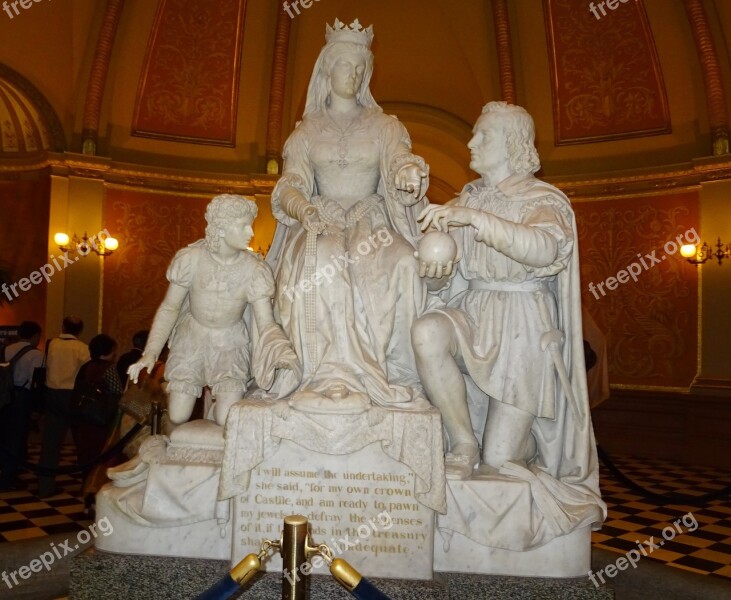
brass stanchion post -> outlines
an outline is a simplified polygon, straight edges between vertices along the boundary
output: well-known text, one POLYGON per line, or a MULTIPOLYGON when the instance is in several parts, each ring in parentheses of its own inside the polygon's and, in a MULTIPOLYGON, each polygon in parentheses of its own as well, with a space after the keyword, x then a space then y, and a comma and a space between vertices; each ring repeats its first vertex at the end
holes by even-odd
POLYGON ((308 535, 308 519, 301 515, 293 515, 284 518, 284 527, 282 536, 281 553, 283 560, 282 589, 282 600, 305 600, 306 588, 308 580, 309 570, 300 568, 307 560, 306 544, 308 535))
POLYGON ((151 435, 158 435, 162 433, 161 413, 162 413, 159 401, 153 401, 151 404, 150 415, 150 419, 151 435))

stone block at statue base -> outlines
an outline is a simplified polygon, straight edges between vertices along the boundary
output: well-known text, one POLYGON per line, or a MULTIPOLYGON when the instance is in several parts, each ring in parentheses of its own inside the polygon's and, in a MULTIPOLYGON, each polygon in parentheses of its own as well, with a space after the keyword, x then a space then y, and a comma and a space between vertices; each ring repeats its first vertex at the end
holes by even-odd
MULTIPOLYGON (((306 449, 291 441, 283 440, 276 453, 252 470, 248 491, 234 498, 233 519, 233 564, 249 553, 258 551, 263 538, 279 540, 284 516, 300 514, 309 518, 312 543, 326 543, 336 556, 342 555, 365 576, 419 579, 431 579, 434 536, 434 512, 414 498, 414 474, 408 467, 386 455, 378 442, 371 444, 356 452, 342 455, 330 455, 306 449)), ((282 558, 276 553, 265 564, 267 571, 282 571, 282 558)), ((313 561, 314 573, 328 573, 323 561, 313 561)))
POLYGON ((97 519, 107 518, 113 529, 111 535, 98 539, 97 548, 109 552, 128 554, 143 554, 208 559, 230 559, 232 534, 230 515, 230 501, 217 501, 217 492, 223 448, 222 428, 210 421, 198 420, 178 426, 169 439, 162 436, 149 437, 142 443, 138 457, 108 472, 113 482, 103 487, 97 495, 96 506, 97 519))
MULTIPOLYGON (((96 542, 96 548, 108 552, 122 554, 137 554, 223 560, 230 560, 232 532, 230 523, 220 524, 216 518, 185 525, 179 525, 171 527, 149 527, 135 523, 119 511, 108 493, 101 493, 97 495, 96 515, 108 519, 113 533, 107 536, 100 536, 96 542)), ((113 491, 110 485, 107 492, 113 491)))
POLYGON ((590 569, 590 529, 586 527, 555 539, 538 548, 522 551, 514 551, 480 545, 459 533, 454 532, 447 543, 438 532, 435 539, 434 570, 440 572, 455 572, 492 575, 504 575, 534 577, 579 577, 588 573, 590 569))
MULTIPOLYGON (((593 516, 599 507, 579 505, 582 511, 574 529, 562 535, 555 530, 556 525, 539 510, 529 481, 502 474, 480 474, 476 472, 469 480, 447 480, 447 514, 438 516, 434 550, 434 567, 436 571, 531 577, 579 577, 589 573, 591 558, 591 524, 597 517, 593 516)), ((562 506, 567 512, 570 507, 562 506)))
MULTIPOLYGON (((234 534, 232 560, 234 564, 249 552, 258 552, 263 537, 278 541, 284 516, 300 513, 309 519, 313 543, 328 543, 335 556, 343 554, 353 566, 367 576, 419 579, 432 579, 433 568, 434 513, 444 511, 446 504, 441 420, 438 411, 430 407, 414 411, 390 410, 371 405, 352 412, 336 413, 301 410, 284 401, 246 399, 235 404, 230 411, 225 430, 225 445, 218 499, 233 499, 232 515, 234 534)), ((275 555, 267 564, 267 569, 281 569, 281 559, 275 555)), ((327 566, 313 559, 314 573, 327 573, 327 566)))

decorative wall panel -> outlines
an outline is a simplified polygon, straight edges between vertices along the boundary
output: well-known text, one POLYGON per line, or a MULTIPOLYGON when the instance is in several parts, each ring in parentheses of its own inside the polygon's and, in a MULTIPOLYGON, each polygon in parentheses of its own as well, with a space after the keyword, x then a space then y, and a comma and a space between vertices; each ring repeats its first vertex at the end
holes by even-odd
POLYGON ((142 77, 139 86, 133 123, 133 135, 216 145, 235 146, 235 139, 239 68, 246 0, 161 0, 150 39, 142 77))
POLYGON ((699 197, 696 191, 638 198, 573 203, 578 225, 583 303, 607 337, 609 359, 610 383, 637 386, 688 387, 696 374, 698 363, 698 269, 680 256, 677 246, 677 235, 684 244, 688 238, 694 239, 699 223, 699 197), (628 269, 632 263, 636 278, 621 276, 626 282, 606 280, 628 269))
POLYGON ((672 130, 664 84, 653 37, 642 0, 619 3, 613 11, 600 2, 593 3, 596 15, 591 10, 588 0, 544 0, 551 72, 555 138, 556 145, 590 142, 668 133, 672 130))
MULTIPOLYGON (((0 180, 0 252, 0 283, 9 286, 18 282, 48 263, 52 264, 47 253, 49 214, 49 178, 39 174, 39 179, 14 181, 0 180)), ((9 287, 0 292, 0 325, 16 325, 25 320, 33 320, 41 324, 45 336, 46 291, 47 283, 43 278, 39 283, 27 282, 22 285, 28 289, 24 291, 16 285, 14 293, 9 287)))
POLYGON ((105 262, 104 283, 103 330, 117 339, 122 352, 130 345, 132 336, 137 330, 150 328, 157 307, 164 297, 168 283, 165 277, 167 268, 177 250, 205 236, 205 207, 210 199, 151 193, 108 187, 104 205, 104 225, 120 239, 120 248, 105 262))

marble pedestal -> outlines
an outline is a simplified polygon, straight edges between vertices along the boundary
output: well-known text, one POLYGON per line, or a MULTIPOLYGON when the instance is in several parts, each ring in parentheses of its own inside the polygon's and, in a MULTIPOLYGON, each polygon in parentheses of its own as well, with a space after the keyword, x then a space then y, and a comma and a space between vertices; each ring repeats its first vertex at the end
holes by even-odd
POLYGON ((601 519, 599 506, 585 508, 573 529, 562 535, 556 531, 557 524, 539 510, 529 482, 518 478, 499 475, 474 475, 472 479, 461 481, 447 480, 447 514, 438 516, 434 552, 434 567, 436 571, 533 577, 579 577, 589 572, 591 559, 591 523, 601 519))
MULTIPOLYGON (((232 407, 225 429, 225 447, 218 498, 234 498, 233 563, 251 551, 258 551, 262 538, 278 539, 284 516, 300 513, 310 519, 313 542, 327 544, 367 576, 419 579, 431 579, 433 569, 434 514, 446 508, 442 427, 439 412, 429 406, 421 410, 389 410, 376 406, 368 406, 354 412, 338 413, 301 410, 284 401, 243 400, 232 407)), ((278 570, 282 566, 278 556, 267 563, 267 569, 278 570)), ((326 565, 313 561, 316 573, 326 571, 326 565)))
POLYGON ((148 527, 132 522, 114 506, 108 494, 100 493, 97 497, 96 511, 99 517, 108 519, 114 532, 108 536, 100 536, 96 541, 96 548, 108 552, 122 554, 135 554, 221 560, 231 560, 232 527, 230 523, 222 525, 215 519, 206 520, 187 525, 179 525, 172 527, 148 527))
POLYGON ((97 517, 109 519, 113 533, 97 540, 96 549, 123 554, 141 554, 193 558, 231 560, 232 527, 229 500, 218 501, 217 494, 224 445, 222 428, 211 421, 199 420, 184 424, 175 430, 169 440, 162 436, 149 437, 141 446, 139 456, 109 475, 116 481, 103 487, 97 495, 96 506, 97 517))
POLYGON ((585 527, 557 538, 538 548, 522 551, 513 551, 481 545, 461 534, 455 532, 447 539, 438 534, 435 539, 434 558, 434 569, 440 572, 455 572, 490 575, 504 575, 530 577, 579 577, 588 573, 590 569, 590 527, 585 527))
MULTIPOLYGON (((601 507, 579 495, 551 503, 536 474, 516 467, 507 474, 476 474, 466 481, 445 481, 440 414, 431 409, 407 412, 373 407, 355 414, 308 413, 274 401, 242 401, 233 407, 224 433, 210 421, 193 422, 177 428, 169 440, 153 437, 141 446, 139 462, 132 461, 114 476, 116 485, 106 486, 97 497, 97 516, 108 519, 114 532, 98 540, 97 548, 106 552, 220 559, 235 564, 248 553, 257 553, 264 539, 279 540, 285 516, 301 513, 310 520, 311 544, 325 543, 366 576, 431 580, 434 571, 545 577, 577 577, 589 572, 590 525, 602 519, 601 507)), ((281 571, 281 558, 275 553, 265 564, 268 571, 281 571)), ((319 560, 312 560, 313 573, 326 573, 326 566, 319 560)), ((549 482, 562 493, 561 482, 549 482)))
MULTIPOLYGON (((247 554, 258 551, 263 538, 278 540, 284 516, 300 514, 309 518, 312 543, 326 543, 337 556, 341 555, 364 575, 395 578, 431 579, 434 536, 434 511, 419 503, 414 496, 414 474, 409 468, 387 456, 376 442, 354 453, 343 455, 329 455, 305 449, 291 441, 283 440, 277 452, 253 470, 248 491, 234 499, 233 564, 247 554)), ((283 559, 276 553, 265 563, 266 571, 281 571, 283 559)), ((327 573, 327 566, 321 561, 313 561, 314 573, 327 573)))

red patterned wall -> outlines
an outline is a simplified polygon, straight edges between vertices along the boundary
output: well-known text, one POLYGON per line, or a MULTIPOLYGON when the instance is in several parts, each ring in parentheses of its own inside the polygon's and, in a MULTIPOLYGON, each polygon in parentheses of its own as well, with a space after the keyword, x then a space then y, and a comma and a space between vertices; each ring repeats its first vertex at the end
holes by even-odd
POLYGON ((129 347, 134 332, 149 328, 157 308, 164 296, 168 284, 165 275, 168 266, 177 250, 203 237, 205 229, 205 208, 209 199, 108 188, 104 204, 104 224, 120 241, 120 249, 104 261, 104 281, 103 330, 117 339, 122 352, 129 347))
POLYGON ((669 133, 671 129, 666 93, 653 37, 642 0, 620 3, 615 10, 605 9, 605 16, 598 7, 599 1, 594 3, 599 19, 590 11, 588 0, 544 0, 551 72, 556 145, 669 133))
POLYGON ((149 42, 145 65, 138 92, 133 123, 133 135, 228 146, 235 146, 235 139, 239 68, 246 0, 161 0, 149 42))
MULTIPOLYGON (((14 181, 0 180, 0 283, 13 284, 50 262, 47 254, 50 192, 48 176, 39 174, 37 180, 20 180, 14 181)), ((12 291, 7 291, 13 301, 8 300, 8 296, 0 291, 0 325, 14 325, 26 320, 33 320, 41 324, 45 337, 46 287, 45 279, 37 284, 33 284, 25 291, 15 288, 18 293, 17 299, 12 291)))
POLYGON ((579 235, 583 303, 608 338, 610 383, 643 386, 688 387, 696 374, 698 354, 698 269, 686 261, 669 243, 681 234, 681 239, 692 238, 699 227, 699 196, 696 191, 648 197, 574 203, 579 235), (637 279, 611 285, 617 289, 598 288, 598 284, 626 269, 636 262, 637 279), (661 261, 657 264, 645 256, 653 253, 661 261), (594 283, 594 292, 588 287, 594 283))

